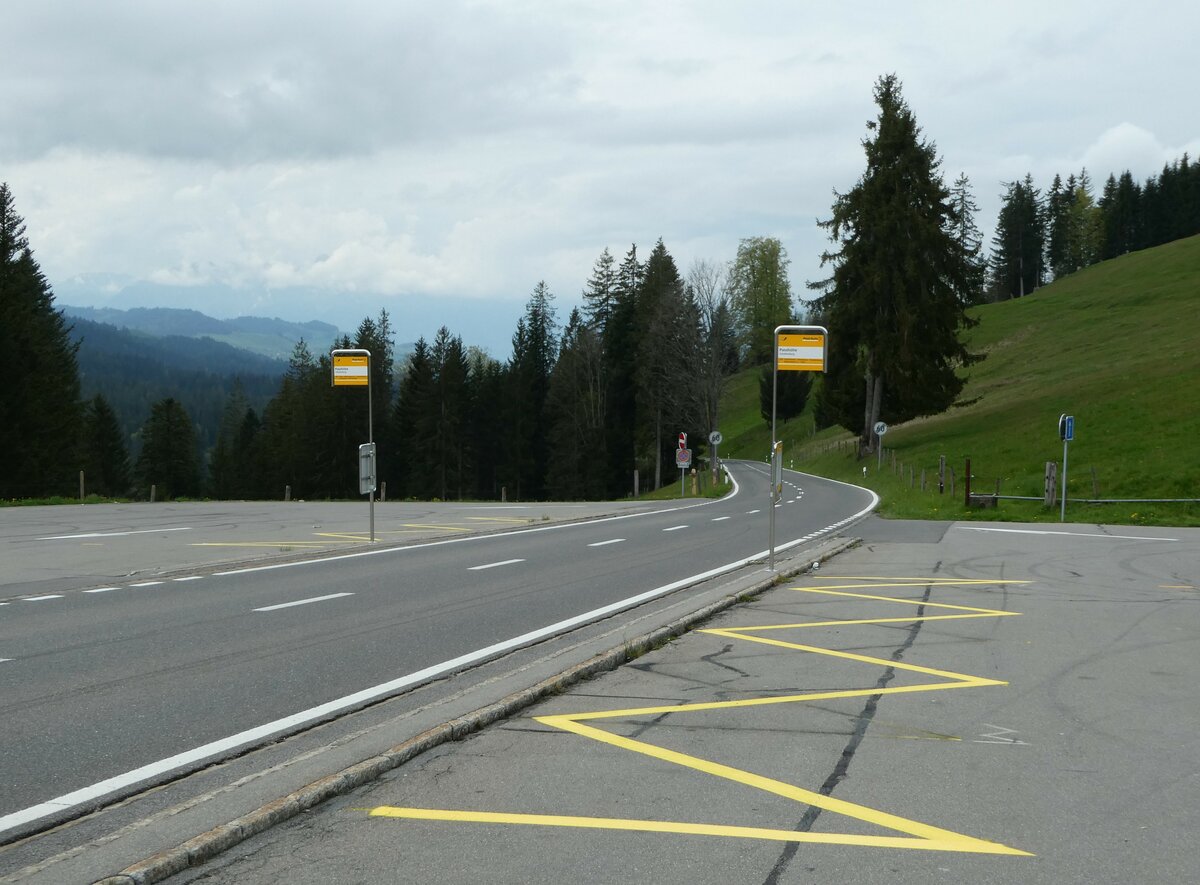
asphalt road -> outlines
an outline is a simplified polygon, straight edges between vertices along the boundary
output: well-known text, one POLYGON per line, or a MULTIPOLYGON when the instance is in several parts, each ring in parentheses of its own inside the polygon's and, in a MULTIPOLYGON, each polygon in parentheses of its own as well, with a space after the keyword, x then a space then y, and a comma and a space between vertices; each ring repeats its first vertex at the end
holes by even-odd
POLYGON ((462 741, 442 745, 378 780, 239 845, 218 859, 169 881, 219 883, 533 882, 782 883, 1107 883, 1200 881, 1200 711, 1194 682, 1200 639, 1200 531, 1194 529, 885 522, 873 519, 854 528, 863 545, 710 621, 704 628, 462 741))
MULTIPOLYGON (((0 746, 0 838, 66 817, 210 762, 439 677, 672 589, 673 584, 761 554, 767 537, 765 467, 745 462, 732 467, 741 489, 727 499, 668 505, 580 523, 528 526, 529 517, 476 510, 519 527, 489 535, 459 535, 402 545, 355 549, 318 558, 223 567, 193 554, 189 570, 177 566, 152 541, 168 544, 226 529, 238 545, 256 540, 253 520, 183 507, 156 514, 168 524, 141 527, 124 512, 112 527, 79 524, 51 526, 33 519, 0 537, 11 549, 37 549, 35 567, 7 558, 0 610, 0 746), (58 555, 51 568, 43 545, 56 543, 58 555), (112 569, 113 545, 120 545, 121 569, 112 569)), ((827 481, 793 477, 777 514, 779 544, 826 535, 872 506, 870 493, 827 481)), ((249 504, 264 516, 265 534, 281 532, 276 514, 249 504)), ((99 517, 98 508, 63 509, 70 520, 99 517)), ((274 536, 263 549, 275 552, 286 538, 274 536)))

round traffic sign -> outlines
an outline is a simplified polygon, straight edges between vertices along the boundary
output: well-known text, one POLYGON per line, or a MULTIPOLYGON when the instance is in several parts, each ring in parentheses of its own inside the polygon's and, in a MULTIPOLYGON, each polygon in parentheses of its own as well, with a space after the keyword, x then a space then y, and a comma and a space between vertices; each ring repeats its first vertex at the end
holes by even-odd
POLYGON ((708 439, 709 443, 713 445, 719 445, 723 439, 722 435, 719 431, 715 430, 709 434, 708 439))
POLYGON ((888 426, 884 421, 878 421, 873 428, 875 434, 880 437, 886 434, 888 426))

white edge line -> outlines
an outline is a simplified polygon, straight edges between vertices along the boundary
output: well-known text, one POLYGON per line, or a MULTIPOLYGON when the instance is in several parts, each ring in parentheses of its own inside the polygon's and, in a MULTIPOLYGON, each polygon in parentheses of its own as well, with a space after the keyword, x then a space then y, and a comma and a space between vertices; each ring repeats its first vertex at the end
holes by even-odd
MULTIPOLYGON (((764 550, 752 555, 644 592, 625 599, 468 653, 392 680, 200 746, 98 782, 47 801, 0 817, 0 833, 103 796, 197 762, 337 714, 446 673, 638 605, 695 583, 735 570, 765 557, 769 551, 764 550)), ((851 522, 871 512, 878 503, 878 495, 865 488, 871 494, 872 504, 830 528, 851 522)), ((805 539, 799 538, 775 547, 780 551, 805 543, 805 539)), ((863 488, 834 480, 829 481, 855 488, 863 488)), ((349 558, 344 555, 332 559, 349 558)))
POLYGON ((254 612, 267 612, 324 601, 354 595, 352 592, 341 592, 323 596, 310 598, 253 609, 254 612))
POLYGON ((1132 536, 1062 531, 982 527, 957 525, 951 527, 969 531, 991 532, 1065 536, 1084 538, 1109 539, 1124 539, 1148 541, 1158 541, 1177 542, 1178 538, 1153 537, 1149 536, 1132 536))
POLYGON ((468 568, 468 570, 476 571, 489 569, 506 565, 519 563, 526 561, 523 559, 510 559, 508 560, 500 561, 468 568))
POLYGON ((118 587, 103 587, 91 589, 81 591, 88 594, 101 593, 113 591, 119 589, 118 587))

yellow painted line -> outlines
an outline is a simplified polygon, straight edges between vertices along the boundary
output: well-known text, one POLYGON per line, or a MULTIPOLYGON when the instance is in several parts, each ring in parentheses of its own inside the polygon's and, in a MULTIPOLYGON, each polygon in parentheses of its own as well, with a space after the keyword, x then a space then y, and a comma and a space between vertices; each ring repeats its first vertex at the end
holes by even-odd
MULTIPOLYGON (((835 590, 860 589, 870 588, 875 589, 890 587, 908 587, 921 588, 933 586, 980 586, 1004 584, 1027 584, 1031 581, 1020 580, 1006 581, 989 581, 977 580, 966 581, 938 580, 918 581, 903 580, 893 583, 886 584, 874 583, 835 585, 823 586, 824 591, 835 590)), ((794 587, 790 589, 817 589, 809 588, 794 587)))
POLYGON ((499 522, 523 524, 534 521, 533 518, 494 517, 467 517, 468 520, 483 521, 492 521, 499 522))
POLYGON ((895 848, 910 848, 930 850, 962 850, 991 853, 1027 854, 995 843, 983 843, 987 848, 961 848, 958 839, 944 844, 932 839, 897 837, 807 833, 787 830, 680 822, 551 815, 485 812, 381 806, 370 810, 370 816, 416 820, 512 825, 527 825, 611 830, 756 839, 785 842, 835 844, 895 848))
POLYGON ((800 592, 860 599, 930 607, 951 610, 980 613, 990 616, 1000 616, 1020 614, 1015 612, 977 607, 956 605, 920 600, 863 594, 841 592, 832 588, 794 587, 790 589, 800 592))
POLYGON ((461 526, 455 526, 428 524, 400 524, 404 527, 418 529, 435 529, 460 532, 470 532, 469 528, 461 526))
POLYGON ((369 534, 357 533, 329 532, 314 532, 313 534, 318 537, 354 541, 369 541, 369 534))
MULTIPOLYGON (((954 610, 961 614, 704 629, 697 632, 816 654, 933 677, 942 681, 911 685, 838 690, 736 700, 667 705, 534 717, 538 723, 612 746, 905 834, 901 837, 830 833, 817 833, 682 822, 406 808, 382 806, 371 811, 371 815, 411 819, 515 825, 533 825, 762 839, 795 842, 1029 856, 1028 852, 884 812, 733 767, 619 735, 583 723, 589 721, 720 710, 1008 684, 1002 681, 838 650, 800 644, 754 634, 762 631, 853 624, 867 624, 1009 616, 1020 613, 834 591, 829 588, 792 588, 797 590, 873 601, 896 602, 954 610)), ((919 584, 893 584, 887 586, 927 586, 935 582, 923 581, 919 584)), ((961 741, 956 736, 932 735, 941 740, 961 741)), ((1028 583, 980 581, 947 583, 1028 583)), ((837 589, 880 585, 844 585, 837 589)), ((919 739, 921 735, 900 735, 904 738, 919 739)))

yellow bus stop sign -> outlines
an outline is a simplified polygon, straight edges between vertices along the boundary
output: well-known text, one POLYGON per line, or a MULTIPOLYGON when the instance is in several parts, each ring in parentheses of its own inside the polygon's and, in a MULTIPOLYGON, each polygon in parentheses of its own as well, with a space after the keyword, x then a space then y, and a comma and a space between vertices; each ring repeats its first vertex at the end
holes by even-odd
POLYGON ((777 341, 777 369, 783 371, 806 371, 825 372, 826 336, 822 333, 779 333, 777 341))

